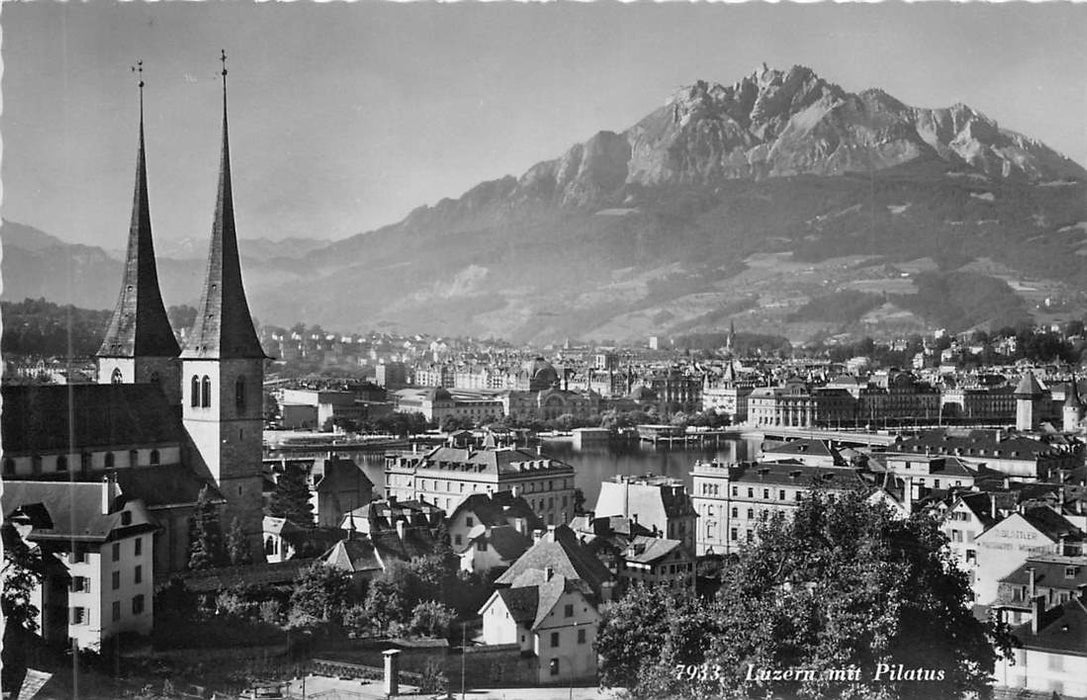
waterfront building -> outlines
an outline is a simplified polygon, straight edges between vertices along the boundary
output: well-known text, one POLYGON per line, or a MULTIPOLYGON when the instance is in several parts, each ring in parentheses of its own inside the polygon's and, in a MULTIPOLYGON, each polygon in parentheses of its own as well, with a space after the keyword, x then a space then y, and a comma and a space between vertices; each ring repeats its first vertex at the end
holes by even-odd
POLYGON ((386 495, 403 499, 424 499, 451 513, 472 494, 492 494, 502 491, 511 491, 514 495, 523 497, 547 525, 562 524, 573 516, 574 498, 574 470, 572 466, 551 457, 517 448, 459 448, 442 446, 424 453, 392 454, 385 458, 386 495))
POLYGON ((749 463, 733 465, 717 462, 700 461, 696 462, 692 471, 693 483, 691 500, 698 519, 695 540, 696 555, 701 556, 709 554, 727 554, 737 552, 742 543, 755 538, 758 525, 777 511, 791 517, 796 507, 815 484, 830 493, 843 492, 865 482, 854 469, 815 467, 794 463, 749 463))
POLYGON ((1033 437, 1011 434, 998 430, 948 430, 926 430, 916 436, 898 440, 887 449, 892 453, 932 456, 953 456, 965 464, 976 469, 983 466, 993 471, 1024 480, 1044 480, 1061 471, 1074 469, 1083 465, 1083 457, 1068 445, 1052 444, 1033 437))
POLYGON ((611 481, 603 481, 593 513, 598 518, 617 516, 630 518, 637 524, 649 529, 654 535, 680 541, 692 552, 695 547, 695 537, 697 513, 692 505, 691 497, 682 481, 669 477, 649 475, 639 476, 618 475, 611 481))

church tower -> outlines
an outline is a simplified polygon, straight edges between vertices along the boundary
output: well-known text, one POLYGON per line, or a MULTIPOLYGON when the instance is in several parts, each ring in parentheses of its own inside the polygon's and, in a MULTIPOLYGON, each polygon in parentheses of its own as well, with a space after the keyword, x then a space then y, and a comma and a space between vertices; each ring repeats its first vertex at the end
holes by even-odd
POLYGON ((262 391, 264 354, 252 321, 242 281, 233 207, 227 121, 225 51, 222 56, 223 96, 222 148, 217 197, 206 277, 194 325, 182 355, 183 422, 191 440, 191 464, 212 478, 227 502, 222 520, 225 531, 236 517, 249 538, 253 558, 260 559, 262 520, 262 391))
POLYGON ((1073 374, 1068 388, 1065 393, 1065 400, 1062 413, 1062 428, 1064 432, 1074 432, 1078 431, 1083 417, 1083 405, 1079 396, 1076 376, 1073 374))
POLYGON ((180 349, 169 323, 161 296, 152 239, 147 179, 144 131, 142 61, 139 65, 139 136, 136 169, 135 191, 125 264, 120 293, 103 342, 96 355, 99 383, 154 383, 160 387, 174 406, 180 406, 180 369, 178 359, 180 349))

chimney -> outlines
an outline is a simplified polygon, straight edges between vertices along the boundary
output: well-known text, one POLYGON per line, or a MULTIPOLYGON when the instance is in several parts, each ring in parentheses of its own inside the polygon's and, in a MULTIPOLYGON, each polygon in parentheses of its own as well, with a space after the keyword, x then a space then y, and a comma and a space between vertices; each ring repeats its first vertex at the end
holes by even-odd
POLYGON ((556 525, 548 525, 547 528, 546 539, 550 542, 555 542, 556 529, 556 525))
POLYGON ((913 510, 913 480, 911 475, 904 478, 904 487, 903 502, 907 514, 912 514, 913 510))
POLYGON ((996 493, 990 493, 990 515, 993 520, 996 520, 997 516, 996 497, 996 493))
POLYGON ((532 535, 534 543, 538 543, 542 540, 544 531, 539 529, 535 529, 537 530, 533 530, 532 535))
POLYGON ((101 515, 107 515, 112 511, 113 495, 114 497, 115 476, 114 472, 110 472, 102 478, 101 499, 101 515))
POLYGON ((1030 599, 1033 600, 1036 595, 1036 571, 1034 567, 1028 567, 1027 571, 1028 573, 1028 594, 1030 599))
POLYGON ((389 697, 399 695, 399 658, 400 651, 396 649, 391 649, 382 652, 384 659, 384 694, 389 697))
POLYGON ((995 434, 995 441, 998 443, 1002 442, 1003 438, 1004 438, 1004 434, 1002 430, 998 429, 995 434))
POLYGON ((527 535, 527 519, 520 517, 515 517, 513 523, 514 529, 519 533, 523 535, 527 535))
POLYGON ((1037 635, 1042 625, 1042 617, 1045 611, 1045 595, 1038 595, 1031 598, 1031 609, 1032 613, 1031 628, 1031 633, 1037 635))
POLYGON ((536 454, 539 456, 543 455, 542 454, 542 445, 538 444, 536 447, 536 454))

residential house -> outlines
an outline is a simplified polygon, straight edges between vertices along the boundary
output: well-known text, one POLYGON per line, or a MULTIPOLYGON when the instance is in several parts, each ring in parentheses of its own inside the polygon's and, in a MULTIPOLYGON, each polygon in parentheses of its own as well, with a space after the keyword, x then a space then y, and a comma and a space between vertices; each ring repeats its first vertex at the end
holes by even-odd
POLYGON ((1045 507, 1014 513, 996 522, 976 537, 978 563, 974 588, 976 602, 983 605, 991 604, 997 597, 1000 580, 1009 575, 1033 556, 1048 554, 1064 554, 1067 545, 1073 545, 1083 542, 1084 533, 1061 515, 1045 507))
POLYGON ((662 537, 680 541, 693 552, 695 547, 696 520, 699 516, 693 507, 691 497, 682 481, 669 477, 648 475, 640 477, 618 475, 611 481, 603 481, 594 512, 595 517, 621 516, 628 517, 662 537))

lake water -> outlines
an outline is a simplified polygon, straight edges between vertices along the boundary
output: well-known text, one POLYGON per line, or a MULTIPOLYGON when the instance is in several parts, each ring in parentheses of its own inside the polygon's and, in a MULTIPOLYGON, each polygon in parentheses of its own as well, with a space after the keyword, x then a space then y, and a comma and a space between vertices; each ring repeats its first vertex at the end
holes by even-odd
MULTIPOLYGON (((613 444, 588 446, 579 450, 569 440, 544 440, 542 446, 544 454, 568 463, 575 468, 575 484, 584 492, 586 507, 591 508, 595 505, 602 481, 609 480, 618 475, 640 476, 649 473, 674 477, 682 480, 690 490, 692 482, 690 473, 696 460, 716 460, 732 462, 754 459, 758 453, 760 440, 724 440, 717 446, 654 447, 648 443, 613 444)), ((380 493, 384 486, 384 463, 382 454, 355 453, 351 455, 375 484, 375 494, 380 493)))

